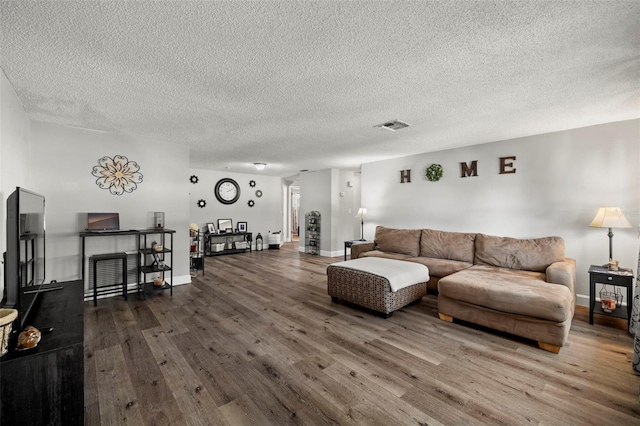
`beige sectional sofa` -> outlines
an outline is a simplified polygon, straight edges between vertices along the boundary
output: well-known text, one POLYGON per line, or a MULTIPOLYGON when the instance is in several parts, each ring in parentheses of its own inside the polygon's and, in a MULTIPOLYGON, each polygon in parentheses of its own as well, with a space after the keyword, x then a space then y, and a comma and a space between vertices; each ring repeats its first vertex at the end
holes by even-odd
POLYGON ((550 237, 530 239, 519 239, 481 234, 452 232, 427 229, 397 229, 377 226, 374 243, 353 244, 351 248, 351 258, 368 257, 380 257, 421 263, 429 268, 430 280, 427 285, 428 289, 438 292, 438 311, 441 319, 451 321, 455 318, 535 340, 541 348, 557 353, 566 342, 575 308, 575 260, 565 257, 564 242, 561 237, 550 237))

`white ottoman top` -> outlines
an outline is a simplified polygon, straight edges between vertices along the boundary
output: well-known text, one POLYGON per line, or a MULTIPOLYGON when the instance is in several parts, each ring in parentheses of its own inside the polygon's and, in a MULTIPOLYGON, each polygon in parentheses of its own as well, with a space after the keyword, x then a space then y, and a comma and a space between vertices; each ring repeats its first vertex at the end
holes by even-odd
POLYGON ((386 278, 389 282, 392 291, 395 292, 405 287, 419 283, 429 281, 430 278, 427 266, 417 263, 385 258, 366 257, 357 259, 339 262, 329 265, 329 267, 339 267, 357 270, 369 273, 386 278))

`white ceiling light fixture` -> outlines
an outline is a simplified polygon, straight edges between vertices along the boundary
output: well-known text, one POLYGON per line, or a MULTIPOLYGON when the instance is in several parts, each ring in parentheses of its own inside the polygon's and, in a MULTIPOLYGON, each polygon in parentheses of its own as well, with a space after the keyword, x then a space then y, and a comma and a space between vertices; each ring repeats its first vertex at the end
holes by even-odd
POLYGON ((411 125, 407 123, 396 119, 394 120, 388 121, 378 125, 374 126, 374 127, 386 129, 392 131, 394 131, 402 129, 410 126, 411 125))
POLYGON ((264 169, 266 167, 266 163, 253 163, 256 169, 260 171, 264 169))

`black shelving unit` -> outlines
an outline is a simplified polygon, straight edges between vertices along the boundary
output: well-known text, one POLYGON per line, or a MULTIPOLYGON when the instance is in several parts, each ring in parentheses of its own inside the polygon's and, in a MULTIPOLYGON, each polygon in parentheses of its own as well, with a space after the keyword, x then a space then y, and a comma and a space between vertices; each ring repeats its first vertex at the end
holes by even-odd
POLYGON ((312 254, 316 255, 320 253, 321 220, 321 214, 317 211, 311 211, 305 215, 306 232, 305 233, 305 253, 312 254))
POLYGON ((140 278, 138 285, 138 291, 142 293, 144 298, 150 293, 169 290, 171 295, 173 291, 173 271, 172 267, 173 257, 172 251, 174 230, 164 229, 159 230, 148 230, 140 232, 138 242, 139 263, 138 270, 140 278), (154 284, 154 279, 160 274, 162 274, 162 285, 158 286, 154 284), (159 251, 152 247, 153 241, 162 246, 159 251))
POLYGON ((197 275, 200 270, 204 276, 204 249, 203 232, 197 231, 190 236, 191 240, 190 249, 190 273, 192 277, 198 276, 197 275))

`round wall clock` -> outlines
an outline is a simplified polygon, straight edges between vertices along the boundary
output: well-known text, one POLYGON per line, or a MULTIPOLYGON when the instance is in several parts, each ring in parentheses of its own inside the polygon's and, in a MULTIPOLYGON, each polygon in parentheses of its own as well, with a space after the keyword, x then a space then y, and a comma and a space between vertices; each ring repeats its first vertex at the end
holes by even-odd
POLYGON ((215 186, 215 195, 219 202, 223 204, 233 204, 239 199, 240 195, 240 188, 236 181, 232 179, 228 178, 223 178, 218 181, 215 186))

